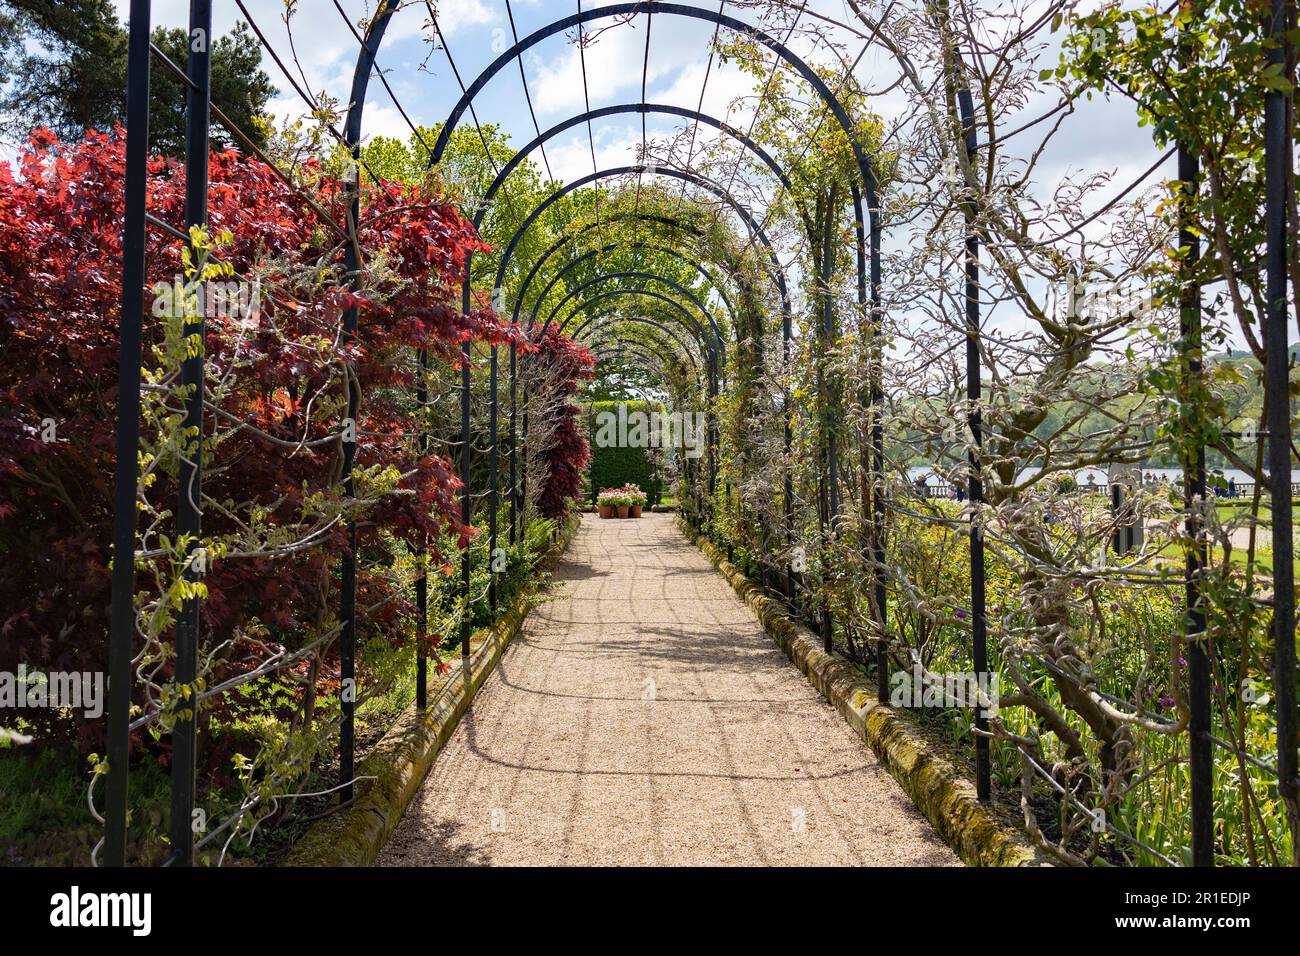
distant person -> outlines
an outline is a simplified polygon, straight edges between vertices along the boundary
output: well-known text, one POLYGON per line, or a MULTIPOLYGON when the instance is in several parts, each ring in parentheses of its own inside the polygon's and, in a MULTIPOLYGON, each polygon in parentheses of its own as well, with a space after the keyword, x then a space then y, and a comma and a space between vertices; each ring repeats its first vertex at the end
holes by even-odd
POLYGON ((1234 477, 1230 477, 1228 481, 1228 499, 1236 499, 1238 495, 1236 482, 1234 477))

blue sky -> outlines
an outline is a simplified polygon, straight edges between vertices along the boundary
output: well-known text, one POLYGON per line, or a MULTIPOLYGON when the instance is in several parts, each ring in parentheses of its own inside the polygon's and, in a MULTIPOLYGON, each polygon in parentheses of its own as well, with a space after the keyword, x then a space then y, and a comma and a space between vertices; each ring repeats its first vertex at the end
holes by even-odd
MULTIPOLYGON (((1044 186, 1081 169, 1114 169, 1119 184, 1148 167, 1156 156, 1148 132, 1138 127, 1128 105, 1099 101, 1083 105, 1064 126, 1039 175, 1044 186)), ((418 123, 440 123, 460 94, 444 52, 430 48, 427 9, 419 2, 396 13, 379 55, 379 63, 407 113, 418 123)), ((647 99, 695 109, 706 69, 712 28, 707 22, 660 15, 650 24, 647 99)), ((292 25, 293 47, 310 88, 346 101, 358 45, 331 0, 300 0, 292 25)), ((467 84, 513 40, 505 0, 445 0, 436 6, 450 52, 467 84)), ((592 107, 639 101, 641 68, 646 46, 646 17, 608 28, 586 49, 587 89, 592 107)), ((571 37, 560 35, 545 40, 527 53, 525 68, 538 122, 545 128, 583 108, 584 96, 579 52, 571 37)), ((518 68, 508 68, 495 77, 475 103, 480 120, 500 124, 520 145, 534 135, 518 68)), ((752 82, 733 67, 713 63, 704 92, 704 110, 743 126, 749 117, 748 101, 729 108, 737 98, 753 92, 752 82)), ((597 156, 602 166, 630 163, 641 136, 638 116, 615 116, 594 124, 597 156)), ((592 170, 585 125, 548 143, 546 154, 555 177, 567 180, 592 170)), ((578 9, 576 0, 512 0, 510 8, 520 37, 578 9)), ((380 83, 372 83, 363 134, 407 136, 410 130, 380 83)), ((291 68, 289 34, 283 22, 284 0, 244 0, 255 21, 291 68)), ((299 116, 305 107, 268 56, 263 67, 282 91, 270 108, 280 118, 299 116)), ((187 0, 154 0, 155 24, 183 26, 187 19, 187 0)), ((886 54, 866 55, 859 69, 864 78, 895 75, 886 54)), ((217 0, 217 30, 227 30, 241 14, 232 0, 217 0)), ((907 107, 900 93, 880 97, 874 107, 887 119, 907 107)), ((373 3, 340 0, 354 24, 373 10, 373 3)), ((681 121, 650 116, 649 135, 675 130, 681 121)), ((842 18, 842 0, 819 0, 809 6, 842 18)), ((796 37, 795 50, 811 59, 826 57, 796 37)), ((727 6, 727 13, 752 22, 752 12, 727 6)), ((715 0, 689 0, 692 5, 716 11, 715 0)), ((1025 116, 1036 115, 1048 101, 1026 105, 1025 116)), ((124 19, 128 0, 115 0, 124 19)), ((846 36, 845 41, 855 52, 861 45, 846 36)), ((608 5, 585 0, 584 9, 608 5)))
MULTIPOLYGON (((732 66, 708 65, 712 24, 659 14, 651 21, 646 94, 647 100, 695 109, 708 68, 702 109, 745 129, 752 101, 735 101, 754 92, 753 81, 732 66)), ((1147 130, 1139 127, 1129 104, 1099 100, 1080 103, 1042 158, 1032 190, 1043 194, 1086 171, 1113 171, 1115 184, 1084 205, 1090 210, 1151 166, 1158 156, 1147 130)), ((358 45, 332 0, 299 0, 290 35, 284 23, 284 0, 243 0, 253 18, 291 70, 301 69, 308 87, 346 103, 358 45)), ((404 109, 417 124, 431 124, 443 121, 461 94, 445 51, 433 48, 426 4, 409 2, 392 20, 377 60, 404 109)), ((578 0, 513 0, 508 8, 505 0, 443 0, 437 6, 439 23, 462 79, 467 85, 513 40, 508 10, 520 38, 578 9, 578 0)), ((604 21, 608 28, 584 51, 591 107, 640 101, 641 66, 646 53, 646 16, 624 23, 604 21)), ((584 108, 581 56, 571 34, 549 37, 525 54, 526 86, 543 130, 584 108)), ((500 125, 520 146, 535 134, 517 66, 499 72, 474 103, 481 121, 500 125)), ((602 167, 632 164, 641 139, 640 116, 626 113, 592 124, 598 164, 602 167)), ((568 181, 593 171, 585 124, 548 142, 545 156, 554 178, 568 181)), ((381 83, 372 81, 362 134, 408 137, 409 128, 381 83)), ((263 67, 281 91, 269 107, 279 120, 300 116, 306 107, 268 55, 263 67)), ((888 54, 876 47, 861 60, 859 78, 875 86, 898 75, 888 54)), ((185 26, 188 0, 154 0, 154 25, 185 26)), ((875 99, 871 105, 888 122, 910 109, 900 90, 875 99)), ((216 0, 216 29, 222 33, 243 17, 233 0, 216 0)), ((1056 102, 1057 92, 1047 87, 1021 112, 1024 118, 1036 117, 1056 102)), ((355 24, 373 11, 373 0, 339 0, 344 11, 355 24)), ((648 121, 649 136, 668 134, 686 121, 651 114, 648 121)), ((844 0, 810 0, 809 9, 844 18, 844 0)), ((826 59, 826 52, 797 36, 791 46, 809 60, 826 59)), ((753 12, 726 4, 726 13, 753 22, 753 12)), ((1147 181, 1152 186, 1173 172, 1172 160, 1147 181)), ((716 11, 718 0, 685 0, 694 6, 716 11)), ((843 44, 854 55, 863 43, 846 34, 843 44)), ((125 20, 128 0, 115 0, 125 20)), ((608 5, 584 0, 583 10, 608 5)), ((1037 144, 1032 135, 1023 137, 1025 149, 1037 144)), ((902 241, 887 235, 885 244, 902 241)), ((1100 221, 1089 232, 1105 228, 1100 221)))

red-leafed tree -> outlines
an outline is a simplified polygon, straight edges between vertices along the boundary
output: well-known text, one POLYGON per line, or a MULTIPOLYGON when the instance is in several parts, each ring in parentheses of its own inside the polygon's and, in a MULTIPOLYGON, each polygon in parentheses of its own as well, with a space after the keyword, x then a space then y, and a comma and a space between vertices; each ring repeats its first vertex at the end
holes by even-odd
POLYGON ((531 455, 537 463, 539 485, 536 503, 539 513, 548 518, 559 518, 582 492, 582 475, 590 460, 590 445, 581 421, 581 411, 574 399, 582 382, 592 379, 596 360, 590 351, 555 329, 549 329, 542 337, 529 361, 534 364, 536 403, 543 413, 533 414, 534 420, 545 420, 545 430, 529 435, 537 450, 531 455))
MULTIPOLYGON (((209 261, 228 264, 227 282, 243 282, 245 308, 206 309, 205 363, 211 407, 205 417, 203 536, 230 554, 211 563, 202 609, 205 647, 224 646, 209 681, 245 671, 270 654, 291 652, 335 623, 337 570, 348 517, 356 522, 362 554, 358 599, 362 637, 399 638, 396 623, 407 607, 388 570, 400 548, 459 532, 455 471, 443 457, 418 454, 412 355, 425 348, 436 362, 455 362, 466 338, 508 343, 512 334, 487 311, 463 316, 452 287, 468 252, 484 248, 471 224, 440 196, 409 185, 367 184, 357 238, 363 261, 361 291, 349 293, 343 267, 346 238, 263 163, 227 151, 211 156, 208 235, 214 239, 209 261), (360 390, 356 504, 342 496, 340 426, 346 411, 344 364, 351 361, 360 390), (353 304, 360 306, 359 339, 350 344, 340 334, 342 313, 353 304)), ((122 226, 123 138, 93 133, 74 145, 37 133, 13 170, 0 164, 0 499, 0 669, 103 670, 106 663, 122 226)), ((174 372, 167 364, 165 299, 184 271, 180 242, 163 230, 149 229, 145 330, 146 410, 141 433, 147 481, 141 486, 140 605, 174 579, 172 518, 177 494, 174 372)), ((183 224, 184 168, 156 156, 149 162, 148 210, 163 223, 183 224)), ((309 193, 334 224, 347 223, 344 184, 309 167, 309 193)), ((40 731, 61 731, 56 711, 25 713, 40 731)), ((141 679, 145 704, 156 704, 147 685, 167 679, 167 661, 141 679)))

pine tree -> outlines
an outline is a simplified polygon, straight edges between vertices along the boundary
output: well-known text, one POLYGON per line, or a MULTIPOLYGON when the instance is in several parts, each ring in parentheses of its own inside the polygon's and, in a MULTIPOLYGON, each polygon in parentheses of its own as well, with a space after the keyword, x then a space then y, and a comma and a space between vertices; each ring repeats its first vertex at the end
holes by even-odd
MULTIPOLYGON (((108 130, 124 119, 127 60, 127 31, 117 18, 112 0, 0 0, 0 135, 11 144, 23 141, 31 130, 45 125, 64 139, 77 139, 88 129, 108 130)), ((259 120, 275 88, 260 67, 261 53, 256 39, 242 22, 212 44, 212 101, 260 146, 264 145, 267 131, 259 120)), ((184 85, 156 61, 151 67, 151 147, 178 156, 184 145, 184 85)), ((158 28, 153 31, 153 43, 177 65, 184 68, 188 57, 186 30, 158 28)), ((221 149, 234 141, 222 126, 213 124, 212 148, 221 149)))

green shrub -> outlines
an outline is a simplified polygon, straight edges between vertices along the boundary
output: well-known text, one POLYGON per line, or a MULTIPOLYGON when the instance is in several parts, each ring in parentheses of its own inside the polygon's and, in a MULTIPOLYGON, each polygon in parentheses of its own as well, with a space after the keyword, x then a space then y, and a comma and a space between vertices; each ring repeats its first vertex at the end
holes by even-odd
POLYGON ((655 449, 636 447, 598 447, 595 440, 597 415, 603 412, 617 413, 620 405, 626 405, 629 413, 639 411, 648 414, 652 412, 665 413, 664 405, 656 402, 638 401, 604 401, 591 403, 588 410, 588 423, 591 440, 592 461, 589 470, 589 493, 594 504, 600 488, 619 488, 631 484, 638 485, 646 494, 650 505, 660 503, 663 483, 655 449))
MULTIPOLYGON (((520 541, 511 546, 508 539, 508 525, 500 525, 497 545, 505 552, 505 569, 497 573, 497 614, 509 608, 518 595, 529 585, 536 564, 547 549, 557 523, 549 518, 532 522, 520 541)), ((471 604, 471 626, 475 629, 490 626, 496 622, 487 596, 490 574, 489 557, 486 548, 480 548, 471 553, 471 594, 480 598, 471 604)), ((486 530, 482 530, 482 541, 487 542, 486 530)))

